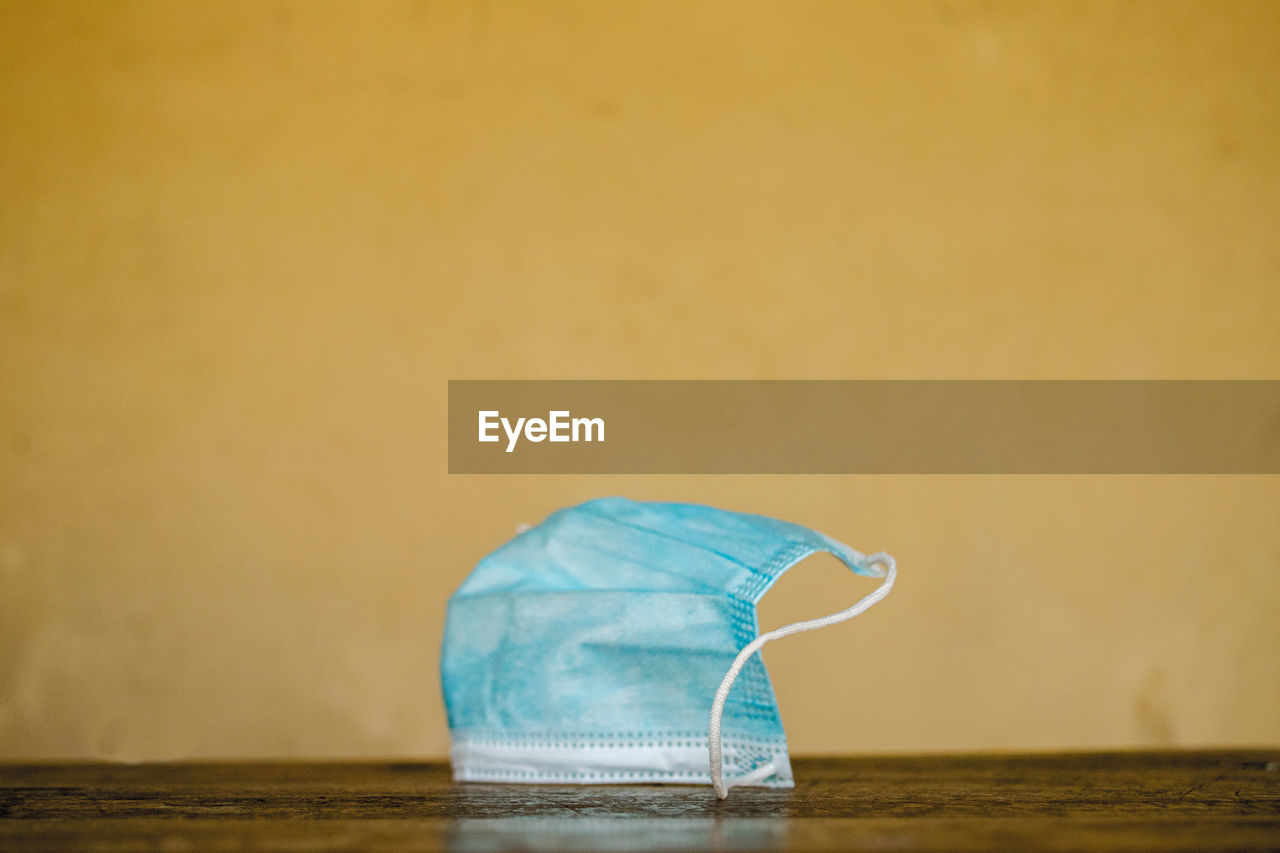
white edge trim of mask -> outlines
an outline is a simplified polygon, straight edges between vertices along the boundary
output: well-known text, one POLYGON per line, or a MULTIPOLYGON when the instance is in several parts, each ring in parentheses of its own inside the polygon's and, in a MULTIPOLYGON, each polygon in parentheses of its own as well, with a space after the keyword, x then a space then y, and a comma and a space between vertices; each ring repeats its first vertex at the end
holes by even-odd
MULTIPOLYGON (((629 743, 624 739, 610 739, 607 743, 592 744, 576 740, 502 741, 489 738, 473 739, 463 736, 454 738, 451 755, 455 781, 580 784, 623 784, 652 782, 710 784, 707 743, 705 737, 661 741, 645 740, 629 743)), ((778 788, 795 786, 785 744, 742 743, 726 736, 723 748, 727 781, 732 785, 778 788), (767 763, 774 769, 763 778, 754 778, 767 763), (749 754, 751 767, 741 766, 739 762, 749 754)))

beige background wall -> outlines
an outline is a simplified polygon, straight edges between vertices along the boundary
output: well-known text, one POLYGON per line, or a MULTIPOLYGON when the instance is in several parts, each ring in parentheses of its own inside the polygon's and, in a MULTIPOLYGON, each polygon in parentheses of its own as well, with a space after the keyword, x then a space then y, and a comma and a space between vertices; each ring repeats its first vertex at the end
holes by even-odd
MULTIPOLYGON (((767 650, 794 752, 1266 743, 1280 742, 1280 483, 1273 477, 459 478, 445 474, 447 378, 1277 378, 1280 336, 1280 4, 1231 3, 77 3, 0 3, 0 756, 444 755, 448 742, 436 675, 445 598, 480 556, 557 506, 603 494, 706 502, 806 522, 866 550, 893 550, 903 573, 893 597, 858 621, 767 650)), ((762 605, 766 624, 823 613, 867 587, 818 557, 786 578, 762 605)))

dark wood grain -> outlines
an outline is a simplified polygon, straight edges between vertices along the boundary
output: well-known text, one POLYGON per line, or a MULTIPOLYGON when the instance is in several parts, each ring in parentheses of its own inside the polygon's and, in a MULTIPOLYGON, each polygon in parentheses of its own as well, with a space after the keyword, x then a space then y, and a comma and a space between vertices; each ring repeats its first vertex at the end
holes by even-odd
POLYGON ((562 850, 957 850, 1012 849, 1076 850, 1280 850, 1280 749, 1257 750, 995 756, 936 756, 797 759, 795 790, 735 789, 727 801, 716 801, 708 786, 544 786, 453 784, 446 765, 427 763, 237 763, 0 765, 0 850, 562 850))

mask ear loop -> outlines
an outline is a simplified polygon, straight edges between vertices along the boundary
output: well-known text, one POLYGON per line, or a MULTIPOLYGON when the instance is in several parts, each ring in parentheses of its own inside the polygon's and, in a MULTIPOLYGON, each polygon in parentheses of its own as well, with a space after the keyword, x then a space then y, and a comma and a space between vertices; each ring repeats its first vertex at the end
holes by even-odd
POLYGON ((734 681, 747 661, 766 643, 789 635, 819 629, 848 620, 860 614, 887 596, 891 590, 896 576, 896 563, 890 554, 881 552, 865 557, 860 564, 865 567, 878 564, 885 567, 886 573, 880 586, 850 608, 828 616, 791 624, 761 635, 741 650, 723 679, 715 696, 711 712, 709 730, 710 777, 718 799, 726 799, 731 784, 760 781, 753 773, 726 785, 723 775, 721 724, 724 706, 734 681))

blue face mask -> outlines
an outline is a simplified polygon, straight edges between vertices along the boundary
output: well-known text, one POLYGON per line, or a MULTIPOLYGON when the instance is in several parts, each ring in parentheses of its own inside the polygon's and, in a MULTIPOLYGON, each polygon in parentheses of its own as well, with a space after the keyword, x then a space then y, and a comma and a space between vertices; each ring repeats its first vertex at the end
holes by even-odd
POLYGON ((609 497, 560 510, 483 559, 450 599, 442 655, 442 682, 452 736, 453 777, 460 781, 571 783, 711 782, 723 798, 731 785, 793 786, 786 741, 772 686, 757 650, 768 640, 850 619, 888 594, 896 574, 893 559, 886 554, 864 555, 820 533, 787 522, 695 505, 639 502, 609 497), (788 568, 815 552, 831 552, 857 574, 884 578, 880 587, 849 610, 759 635, 755 603, 788 568))

